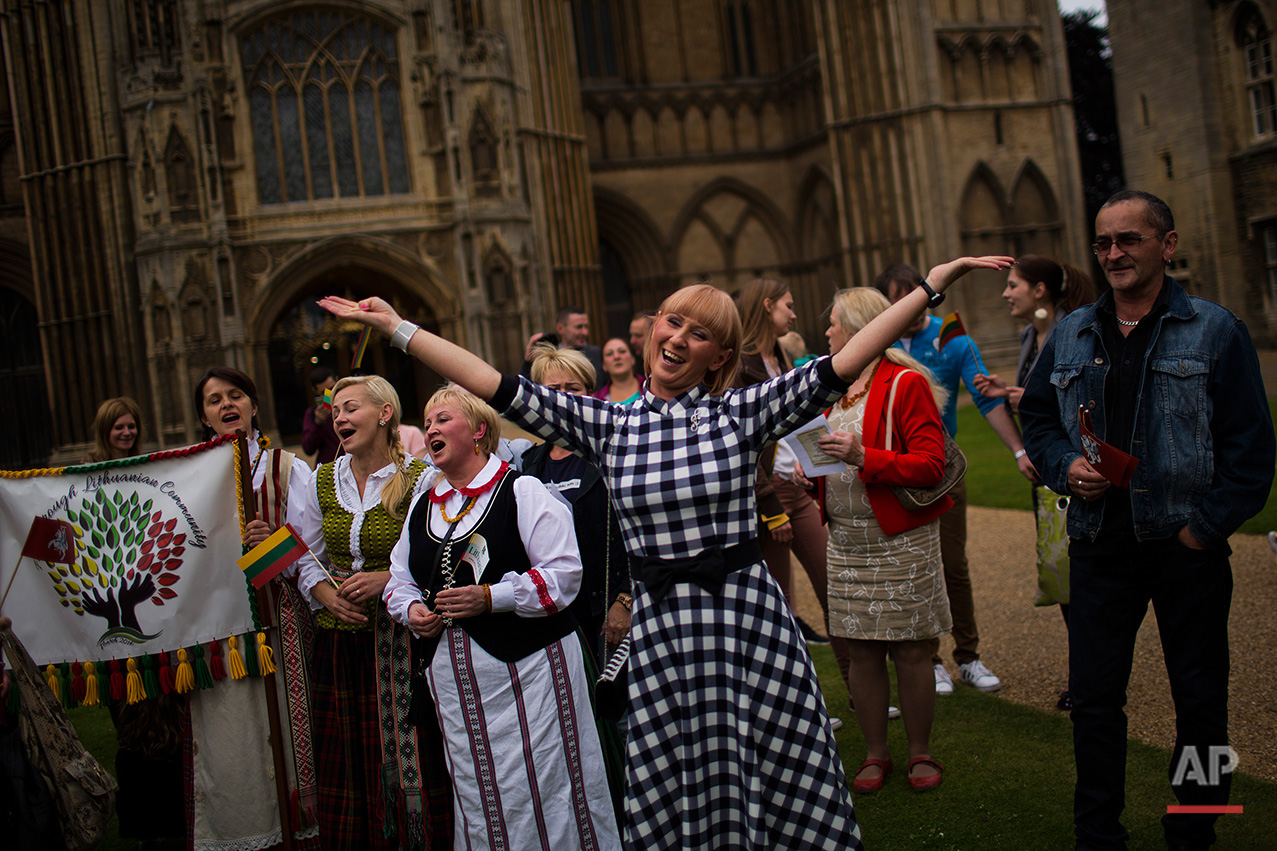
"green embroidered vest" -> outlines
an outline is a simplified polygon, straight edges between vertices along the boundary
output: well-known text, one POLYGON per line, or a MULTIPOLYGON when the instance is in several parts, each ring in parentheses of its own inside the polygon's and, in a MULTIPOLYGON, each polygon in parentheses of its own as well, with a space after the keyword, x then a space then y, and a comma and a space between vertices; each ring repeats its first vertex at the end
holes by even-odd
MULTIPOLYGON (((408 468, 409 484, 398 506, 401 519, 392 518, 380 501, 364 514, 359 537, 359 547, 364 557, 363 572, 387 571, 390 566, 390 553, 399 538, 416 483, 428 467, 421 460, 411 459, 408 468)), ((335 462, 320 466, 316 473, 318 497, 322 518, 322 527, 327 557, 332 566, 332 577, 340 581, 352 574, 353 557, 350 550, 350 541, 355 515, 344 508, 338 499, 336 489, 335 462)), ((372 629, 380 607, 384 616, 384 603, 378 598, 364 602, 361 607, 368 620, 365 624, 350 624, 340 620, 325 608, 316 611, 316 622, 320 628, 355 631, 372 629)))

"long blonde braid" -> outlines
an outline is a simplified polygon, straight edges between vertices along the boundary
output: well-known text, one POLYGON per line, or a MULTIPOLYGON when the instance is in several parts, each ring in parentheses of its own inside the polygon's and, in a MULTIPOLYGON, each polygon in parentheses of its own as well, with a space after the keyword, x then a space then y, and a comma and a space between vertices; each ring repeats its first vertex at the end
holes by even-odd
POLYGON ((393 414, 387 423, 387 438, 391 459, 397 470, 382 486, 381 501, 388 514, 396 520, 401 519, 400 504, 409 487, 409 474, 407 468, 407 454, 400 436, 400 423, 402 415, 402 407, 397 392, 391 384, 379 375, 348 376, 339 380, 333 388, 333 399, 344 388, 357 385, 361 386, 376 407, 390 402, 393 414))

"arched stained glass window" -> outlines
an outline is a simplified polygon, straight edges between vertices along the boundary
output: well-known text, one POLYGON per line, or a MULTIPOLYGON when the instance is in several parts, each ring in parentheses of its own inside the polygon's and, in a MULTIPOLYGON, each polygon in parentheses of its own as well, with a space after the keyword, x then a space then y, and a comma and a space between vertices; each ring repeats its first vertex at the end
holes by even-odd
POLYGON ((354 13, 330 10, 298 13, 272 19, 243 37, 241 52, 248 95, 260 202, 268 204, 406 193, 410 191, 402 123, 397 48, 393 30, 354 13))

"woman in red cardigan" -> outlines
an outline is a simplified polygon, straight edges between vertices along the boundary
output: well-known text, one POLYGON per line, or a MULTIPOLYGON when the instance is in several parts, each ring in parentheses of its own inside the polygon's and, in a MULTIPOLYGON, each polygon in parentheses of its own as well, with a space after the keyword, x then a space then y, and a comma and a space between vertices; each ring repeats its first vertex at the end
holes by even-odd
MULTIPOLYGON (((937 517, 953 504, 947 495, 925 511, 910 511, 901 506, 890 485, 933 486, 941 480, 945 466, 944 433, 939 411, 946 392, 930 380, 930 373, 898 346, 871 363, 827 415, 832 433, 821 438, 820 448, 856 469, 825 477, 823 492, 829 531, 827 559, 830 634, 849 638, 851 690, 868 753, 852 784, 855 793, 880 790, 893 765, 887 746, 889 683, 886 659, 889 653, 896 664, 900 702, 910 753, 908 780, 915 792, 940 786, 942 767, 929 754, 929 738, 934 712, 934 680, 927 640, 950 631, 951 621, 941 564, 937 517), (897 385, 893 409, 892 450, 887 451, 887 410, 893 383, 897 385)), ((876 289, 854 288, 835 295, 827 337, 835 354, 860 329, 891 305, 876 289)))

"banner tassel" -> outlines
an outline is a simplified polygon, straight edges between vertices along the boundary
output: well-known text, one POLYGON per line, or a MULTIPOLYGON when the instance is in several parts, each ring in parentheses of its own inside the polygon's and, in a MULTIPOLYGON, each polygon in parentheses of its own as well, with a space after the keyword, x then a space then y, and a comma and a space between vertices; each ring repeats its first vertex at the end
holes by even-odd
POLYGON ((232 679, 239 680, 247 676, 243 660, 237 646, 237 638, 233 635, 228 638, 229 652, 229 669, 232 679))
POLYGON ((146 697, 141 676, 137 670, 137 664, 133 658, 128 658, 126 664, 127 670, 126 681, 127 703, 131 705, 143 701, 146 697))
POLYGON ((213 678, 204 657, 204 646, 196 644, 193 650, 195 659, 194 668, 194 679, 196 687, 200 690, 204 690, 213 687, 213 678))
POLYGON ((119 659, 112 659, 109 664, 110 673, 109 678, 109 689, 108 694, 111 701, 120 701, 125 699, 126 693, 126 685, 124 676, 121 672, 119 659))
MULTIPOLYGON (((258 657, 254 647, 251 633, 244 634, 244 642, 246 646, 244 651, 245 669, 248 677, 256 678, 260 676, 258 665, 258 657)), ((256 624, 254 628, 259 628, 256 624)))
POLYGON ((70 709, 74 705, 71 687, 72 679, 72 675, 70 663, 64 661, 59 667, 59 676, 61 684, 61 702, 64 710, 70 709))
POLYGON ((59 703, 63 702, 61 684, 58 667, 50 663, 46 668, 46 674, 47 682, 53 693, 56 699, 59 703))
POLYGON ((179 648, 177 652, 178 664, 173 686, 175 691, 180 694, 186 694, 193 690, 195 686, 194 676, 188 660, 187 650, 179 648))
POLYGON ((216 640, 209 642, 208 646, 211 656, 210 667, 212 678, 217 681, 224 679, 226 675, 226 669, 222 657, 222 653, 220 643, 216 640))
POLYGON ((156 673, 156 661, 154 656, 150 655, 143 655, 141 663, 142 671, 142 683, 144 691, 143 695, 144 699, 154 699, 159 697, 160 693, 158 679, 156 673))
POLYGON ((99 685, 95 664, 90 661, 84 663, 83 668, 85 679, 85 693, 83 703, 84 706, 100 706, 99 685))
POLYGON ((263 632, 259 632, 256 638, 258 646, 258 656, 259 668, 262 676, 273 674, 278 670, 273 660, 273 651, 267 641, 267 635, 263 632))
POLYGON ((176 681, 176 676, 167 651, 163 651, 158 656, 158 676, 160 689, 162 694, 170 694, 175 691, 176 681))
POLYGON ((83 705, 86 692, 86 687, 83 675, 83 667, 81 663, 77 661, 71 664, 71 670, 72 676, 70 688, 70 696, 74 705, 83 705))

